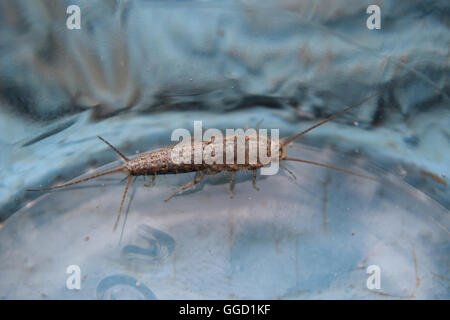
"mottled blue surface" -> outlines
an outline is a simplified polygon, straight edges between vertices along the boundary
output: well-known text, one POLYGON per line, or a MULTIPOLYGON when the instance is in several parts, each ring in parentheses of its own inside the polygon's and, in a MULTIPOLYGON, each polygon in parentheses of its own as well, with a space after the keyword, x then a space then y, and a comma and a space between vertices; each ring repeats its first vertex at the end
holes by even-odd
POLYGON ((381 30, 366 29, 366 9, 371 1, 120 1, 0 0, 0 222, 0 252, 1 270, 8 270, 7 276, 0 278, 0 298, 40 298, 42 293, 51 298, 286 298, 449 298, 449 249, 450 103, 449 76, 450 8, 447 1, 378 1, 382 19, 381 30), (302 130, 373 93, 379 94, 361 107, 309 133, 300 141, 323 151, 305 153, 313 160, 365 171, 396 185, 376 185, 330 172, 333 181, 328 182, 326 169, 317 169, 314 174, 291 167, 299 177, 296 189, 277 176, 260 179, 261 192, 238 185, 236 199, 227 199, 226 180, 204 186, 201 192, 187 193, 164 206, 159 198, 190 177, 162 178, 157 188, 139 188, 130 210, 130 220, 120 246, 115 242, 119 236, 110 231, 122 188, 78 189, 44 195, 24 192, 26 188, 50 185, 69 180, 116 159, 114 154, 95 137, 99 134, 130 155, 172 143, 169 136, 174 128, 193 128, 193 120, 202 120, 205 128, 241 128, 264 120, 262 128, 279 128, 282 137, 302 130), (90 260, 83 268, 89 275, 81 292, 65 291, 65 266, 90 260), (364 288, 368 264, 383 264, 383 290, 376 294, 364 288), (82 30, 67 30, 65 9, 70 2, 81 5, 82 30), (332 192, 326 198, 333 205, 324 206, 323 190, 329 182, 332 192), (82 243, 65 252, 71 241, 82 243), (326 225, 321 219, 323 210, 328 212, 326 225), (91 235, 88 243, 83 242, 84 235, 91 235), (131 285, 135 278, 142 286, 131 285), (349 161, 337 160, 345 154, 349 161))
POLYGON ((341 156, 329 150, 310 149, 296 145, 289 149, 289 155, 330 163, 380 177, 381 183, 297 164, 288 164, 298 177, 294 180, 285 174, 262 177, 258 180, 259 192, 252 188, 249 174, 239 175, 232 200, 228 196, 229 175, 208 178, 202 185, 165 203, 163 199, 179 186, 192 179, 192 175, 158 176, 154 187, 144 187, 141 179, 137 180, 130 195, 131 202, 117 232, 112 229, 124 185, 119 183, 120 175, 45 195, 7 219, 0 233, 0 268, 5 276, 0 278, 1 297, 41 299, 42 294, 51 299, 126 299, 133 298, 154 299, 309 299, 313 298, 384 299, 449 299, 448 283, 449 265, 449 212, 419 191, 363 161, 341 156), (67 290, 65 269, 70 265, 78 265, 81 270, 81 290, 67 290), (366 285, 368 277, 367 268, 375 264, 381 268, 381 289, 369 290, 366 285))

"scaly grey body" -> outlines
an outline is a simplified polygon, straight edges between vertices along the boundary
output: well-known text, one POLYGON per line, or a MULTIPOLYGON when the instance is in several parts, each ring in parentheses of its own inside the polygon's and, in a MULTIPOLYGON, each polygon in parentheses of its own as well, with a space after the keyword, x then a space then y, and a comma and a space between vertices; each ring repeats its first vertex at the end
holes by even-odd
POLYGON ((121 213, 126 195, 134 176, 150 176, 154 179, 156 175, 173 174, 196 172, 194 180, 179 188, 171 195, 164 200, 167 201, 175 195, 201 182, 205 176, 227 171, 231 173, 229 193, 232 198, 236 171, 243 170, 251 170, 253 174, 253 187, 258 190, 256 183, 257 170, 270 164, 274 161, 278 161, 281 167, 287 171, 295 178, 294 174, 283 165, 281 161, 295 161, 328 168, 376 181, 375 178, 344 169, 303 159, 291 158, 287 157, 287 145, 308 132, 345 113, 361 105, 375 95, 374 94, 354 105, 322 121, 292 137, 285 137, 277 144, 278 152, 274 153, 272 147, 274 143, 268 138, 257 133, 245 137, 245 144, 237 143, 240 136, 234 136, 225 138, 221 141, 212 140, 201 143, 202 154, 208 148, 212 150, 221 150, 217 144, 222 143, 223 157, 223 162, 214 161, 216 155, 211 152, 211 158, 203 159, 196 164, 194 160, 195 144, 193 140, 182 145, 181 143, 154 151, 142 154, 132 159, 128 158, 103 138, 98 137, 114 150, 125 162, 122 166, 84 178, 53 187, 27 190, 28 191, 47 191, 66 187, 106 175, 121 172, 127 174, 127 183, 122 198, 121 203, 114 227, 116 229, 121 213), (256 159, 251 157, 255 150, 255 144, 267 146, 268 161, 263 162, 258 151, 256 159), (185 163, 172 160, 177 159, 191 149, 191 159, 185 163), (230 148, 234 150, 232 160, 227 162, 227 152, 230 148), (246 156, 243 161, 238 161, 239 151, 246 156), (172 155, 175 150, 175 156, 172 155))

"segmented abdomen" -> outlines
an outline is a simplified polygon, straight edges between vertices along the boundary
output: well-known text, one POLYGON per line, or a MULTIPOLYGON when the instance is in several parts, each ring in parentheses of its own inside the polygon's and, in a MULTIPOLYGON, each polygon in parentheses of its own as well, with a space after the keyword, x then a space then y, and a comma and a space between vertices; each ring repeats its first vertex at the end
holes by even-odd
POLYGON ((208 170, 214 172, 258 169, 270 163, 276 155, 271 150, 272 142, 268 137, 252 135, 254 136, 234 136, 225 138, 221 141, 196 142, 192 141, 185 143, 183 141, 171 147, 143 154, 138 157, 131 160, 127 163, 127 168, 132 175, 151 175, 184 173, 197 171, 208 170))

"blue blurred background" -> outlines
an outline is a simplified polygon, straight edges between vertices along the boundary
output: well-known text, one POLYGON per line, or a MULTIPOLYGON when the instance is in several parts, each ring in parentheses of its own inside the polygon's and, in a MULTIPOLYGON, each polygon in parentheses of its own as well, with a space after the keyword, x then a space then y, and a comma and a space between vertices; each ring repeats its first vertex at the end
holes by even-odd
POLYGON ((330 149, 341 154, 368 161, 424 193, 447 215, 450 207, 448 180, 450 173, 450 86, 448 80, 450 65, 450 6, 448 1, 376 1, 381 10, 381 30, 369 30, 366 26, 368 1, 338 0, 332 1, 294 0, 267 1, 245 0, 216 1, 86 0, 73 1, 53 0, 0 0, 0 183, 0 221, 4 222, 40 195, 27 193, 25 189, 69 180, 88 170, 115 160, 115 156, 95 137, 100 134, 128 155, 169 144, 172 130, 179 127, 191 129, 193 120, 203 120, 204 127, 221 128, 240 128, 264 120, 263 127, 280 129, 280 136, 296 133, 375 92, 379 94, 356 110, 305 136, 301 143, 321 149, 330 149), (68 5, 77 4, 81 10, 81 30, 69 30, 66 25, 68 5))

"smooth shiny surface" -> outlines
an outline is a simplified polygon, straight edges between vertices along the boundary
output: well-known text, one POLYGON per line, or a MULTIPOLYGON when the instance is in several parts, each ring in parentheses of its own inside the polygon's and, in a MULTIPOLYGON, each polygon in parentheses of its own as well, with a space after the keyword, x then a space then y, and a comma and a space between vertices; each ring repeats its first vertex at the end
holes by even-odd
POLYGON ((228 198, 228 176, 208 178, 204 184, 165 203, 161 200, 191 177, 185 175, 157 176, 155 187, 144 187, 141 179, 135 181, 125 223, 114 233, 112 228, 124 185, 118 185, 119 176, 45 194, 7 220, 0 232, 1 298, 101 299, 246 298, 274 299, 279 298, 425 298, 442 299, 449 298, 447 274, 449 265, 449 225, 448 212, 422 193, 406 185, 398 179, 375 169, 364 160, 340 156, 333 152, 307 148, 296 144, 288 150, 290 155, 341 166, 384 179, 379 183, 322 168, 293 163, 287 164, 297 177, 296 181, 284 174, 258 178, 259 192, 251 188, 251 174, 240 174, 233 199, 228 198), (66 267, 77 264, 81 270, 81 290, 66 289, 66 267), (381 290, 369 290, 366 285, 369 276, 366 272, 369 265, 378 265, 381 270, 381 290))

